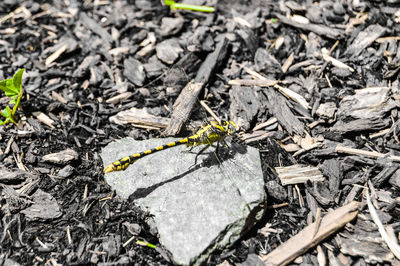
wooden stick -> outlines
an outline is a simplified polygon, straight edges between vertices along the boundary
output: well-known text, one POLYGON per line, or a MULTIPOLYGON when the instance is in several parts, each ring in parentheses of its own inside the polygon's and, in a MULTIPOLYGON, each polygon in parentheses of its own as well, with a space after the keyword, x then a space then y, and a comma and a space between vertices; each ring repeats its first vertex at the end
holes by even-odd
POLYGON ((218 44, 214 52, 208 55, 206 59, 200 67, 195 78, 193 83, 191 82, 188 84, 186 86, 182 91, 174 104, 170 122, 167 128, 163 133, 164 136, 168 136, 175 135, 179 132, 186 120, 188 119, 195 104, 198 100, 198 95, 205 85, 209 81, 215 70, 222 62, 226 55, 227 49, 227 39, 223 38, 218 44))
POLYGON ((204 100, 201 100, 200 103, 209 114, 219 123, 221 123, 221 120, 212 110, 205 102, 204 100))
POLYGON ((49 65, 62 55, 62 53, 63 53, 67 50, 68 46, 67 44, 64 44, 49 56, 45 61, 45 65, 47 66, 49 65))
POLYGON ((336 59, 325 53, 322 53, 322 56, 325 61, 328 62, 333 63, 331 64, 339 68, 347 68, 349 71, 354 72, 354 69, 342 62, 341 61, 336 59))
POLYGON ((236 80, 231 80, 227 83, 230 85, 235 86, 233 85, 240 86, 253 86, 266 87, 270 87, 278 84, 279 81, 275 80, 257 79, 259 80, 241 79, 234 79, 236 80))
POLYGON ((201 90, 203 89, 204 85, 203 83, 195 83, 189 82, 184 88, 181 92, 174 104, 170 122, 165 130, 162 135, 167 136, 176 135, 181 129, 186 120, 188 119, 195 104, 198 100, 198 96, 201 90))
POLYGON ((375 224, 377 225, 379 233, 397 259, 400 259, 400 247, 395 238, 395 240, 391 239, 384 227, 383 223, 380 219, 378 214, 373 205, 368 191, 366 191, 366 195, 367 203, 369 210, 371 216, 375 224))
POLYGON ((275 14, 275 15, 282 23, 304 30, 313 32, 319 35, 322 35, 335 40, 342 38, 344 34, 344 32, 340 30, 329 27, 324 25, 308 23, 309 24, 299 23, 292 19, 291 19, 279 14, 275 14))
POLYGON ((274 117, 273 117, 271 118, 265 122, 262 123, 257 125, 253 128, 253 131, 256 131, 261 129, 265 127, 267 127, 279 121, 274 117))
POLYGON ((400 156, 398 156, 390 155, 372 151, 366 151, 364 150, 351 148, 338 145, 335 150, 338 153, 343 153, 347 154, 358 155, 373 158, 377 158, 387 156, 387 157, 395 162, 400 162, 400 156))
POLYGON ((341 207, 329 213, 321 220, 319 228, 315 236, 313 238, 313 232, 316 227, 315 223, 311 224, 267 255, 262 255, 260 256, 266 265, 287 265, 297 257, 318 244, 328 237, 333 234, 357 216, 360 203, 355 201, 354 201, 346 205, 341 207))
POLYGON ((314 225, 315 223, 315 228, 313 234, 313 238, 314 238, 316 234, 319 230, 321 219, 321 208, 319 207, 318 206, 317 210, 314 225))

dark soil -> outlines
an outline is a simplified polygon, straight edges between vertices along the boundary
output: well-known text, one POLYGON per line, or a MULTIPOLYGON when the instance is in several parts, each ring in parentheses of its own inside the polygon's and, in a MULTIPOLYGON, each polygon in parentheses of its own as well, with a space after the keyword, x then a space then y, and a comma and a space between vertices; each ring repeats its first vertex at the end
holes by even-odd
MULTIPOLYGON (((204 100, 220 118, 237 121, 242 130, 242 141, 259 149, 265 169, 269 208, 264 219, 234 246, 211 256, 206 264, 215 265, 225 262, 254 264, 262 262, 249 255, 268 253, 315 220, 318 206, 324 214, 353 200, 365 203, 363 187, 369 187, 384 224, 391 225, 397 238, 400 227, 399 204, 400 172, 397 157, 400 151, 398 127, 400 51, 399 46, 400 18, 398 1, 196 1, 209 6, 218 2, 215 13, 172 11, 158 1, 79 1, 73 0, 33 1, 3 0, 0 5, 0 80, 12 77, 18 69, 24 68, 23 86, 24 94, 17 115, 18 125, 8 124, 0 127, 0 265, 66 264, 104 264, 167 265, 172 264, 166 252, 159 245, 156 249, 136 244, 137 238, 158 245, 157 238, 146 224, 147 215, 136 208, 134 202, 119 199, 104 181, 103 165, 99 155, 102 148, 115 139, 130 136, 136 139, 149 139, 161 136, 168 123, 151 124, 152 129, 138 122, 134 128, 131 123, 117 124, 110 117, 132 108, 143 109, 155 117, 173 117, 174 104, 179 94, 190 80, 203 83, 194 105, 185 112, 189 124, 197 125, 208 118, 198 101, 204 100), (278 166, 291 165, 296 163, 318 166, 326 178, 325 182, 310 182, 282 187, 273 169, 278 166), (379 100, 371 102, 371 108, 351 109, 358 104, 344 97, 357 95, 357 90, 369 87, 391 88, 379 100), (274 84, 244 84, 250 80, 259 80, 249 69, 282 87, 288 88, 304 98, 309 108, 290 97, 285 97, 274 84), (380 158, 341 153, 336 150, 337 145, 387 154, 380 158), (346 66, 339 65, 322 55, 321 48, 331 49, 330 56, 346 66), (310 24, 302 24, 286 16, 299 15, 308 18, 310 24), (206 57, 220 47, 219 57, 210 63, 206 57), (261 129, 253 128, 273 118, 278 120, 261 129), (311 149, 308 141, 322 143, 311 149), (48 159, 47 155, 59 152, 55 159, 48 159), (231 82, 238 79, 243 86, 231 82), (134 235, 134 240, 124 245, 134 235)), ((363 203, 358 219, 338 233, 321 243, 322 252, 331 265, 337 263, 363 265, 370 263, 388 264, 395 260, 379 234, 375 234, 376 243, 367 242, 368 232, 378 232, 363 203), (357 239, 366 243, 365 250, 381 248, 380 253, 364 252, 357 239)), ((311 249, 295 262, 306 264, 317 264, 317 249, 311 249)), ((9 100, 0 97, 1 110, 9 100)), ((174 135, 187 135, 186 127, 174 135)), ((373 99, 369 94, 362 100, 373 99)))

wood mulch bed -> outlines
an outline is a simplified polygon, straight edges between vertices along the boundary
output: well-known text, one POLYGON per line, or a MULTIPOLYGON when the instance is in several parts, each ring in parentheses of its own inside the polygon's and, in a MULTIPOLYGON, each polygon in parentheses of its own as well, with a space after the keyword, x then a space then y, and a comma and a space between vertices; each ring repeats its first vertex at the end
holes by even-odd
MULTIPOLYGON (((387 1, 195 1, 191 2, 216 7, 215 13, 173 10, 157 1, 65 0, 42 1, 5 0, 0 2, 0 80, 11 78, 18 69, 24 68, 22 106, 17 112, 18 125, 8 124, 0 127, 0 265, 115 264, 172 265, 167 252, 159 244, 156 248, 140 245, 138 239, 157 245, 158 240, 146 223, 147 214, 136 208, 134 202, 120 200, 104 181, 103 165, 99 155, 101 149, 114 140, 128 136, 138 139, 149 139, 164 136, 187 136, 191 128, 210 118, 209 108, 221 119, 235 121, 240 127, 239 140, 259 149, 265 173, 268 208, 266 216, 234 246, 211 255, 206 264, 278 265, 286 263, 332 265, 399 264, 400 195, 399 84, 400 58, 400 2, 395 0, 387 1)), ((1 91, 0 105, 2 111, 9 101, 1 91)))

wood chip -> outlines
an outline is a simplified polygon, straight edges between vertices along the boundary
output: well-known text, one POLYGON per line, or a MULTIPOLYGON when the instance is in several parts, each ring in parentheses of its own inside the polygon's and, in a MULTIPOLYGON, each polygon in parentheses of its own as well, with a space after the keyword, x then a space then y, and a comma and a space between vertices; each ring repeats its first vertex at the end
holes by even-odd
POLYGON ((272 125, 276 123, 277 123, 278 120, 274 117, 271 118, 267 121, 260 124, 259 124, 253 128, 253 131, 256 131, 272 125))
POLYGON ((32 112, 32 113, 39 121, 48 126, 52 128, 54 128, 53 124, 54 122, 50 117, 45 114, 41 112, 32 112))
POLYGON ((134 94, 131 92, 125 92, 123 93, 122 93, 106 100, 106 103, 118 104, 120 102, 124 100, 126 100, 132 96, 134 94))
POLYGON ((278 93, 276 92, 274 88, 266 88, 266 95, 268 99, 270 108, 269 112, 275 117, 276 117, 280 124, 291 134, 304 135, 304 125, 292 112, 288 105, 287 99, 278 93))
POLYGON ((341 117, 349 117, 365 119, 378 118, 384 117, 385 113, 396 107, 398 103, 390 96, 393 95, 399 95, 399 93, 395 91, 388 87, 369 87, 366 88, 355 90, 353 95, 347 95, 340 101, 338 111, 338 115, 341 117))
POLYGON ((80 18, 80 20, 84 26, 92 31, 98 35, 105 41, 104 45, 109 46, 111 46, 111 44, 113 41, 112 36, 102 27, 97 23, 97 21, 89 17, 86 13, 82 12, 81 11, 79 18, 80 18))
POLYGON ((110 50, 109 49, 109 54, 114 55, 112 56, 117 56, 121 54, 128 54, 130 49, 129 46, 125 46, 121 47, 117 47, 110 50))
POLYGON ((384 27, 383 27, 378 24, 372 24, 359 33, 350 46, 348 46, 344 54, 347 55, 354 57, 359 55, 363 50, 369 46, 377 39, 385 34, 385 33, 389 30, 384 27))
POLYGON ((61 95, 55 91, 52 91, 52 97, 60 102, 64 104, 67 104, 68 101, 61 95))
POLYGON ((126 124, 131 124, 136 127, 145 128, 157 129, 166 128, 169 123, 170 123, 170 119, 161 117, 154 116, 148 113, 146 109, 139 109, 134 107, 128 110, 119 112, 119 113, 111 117, 110 118, 110 122, 121 125, 126 124))
POLYGON ((273 86, 278 89, 282 94, 298 103, 306 109, 311 109, 311 107, 308 103, 303 96, 287 88, 277 85, 273 86))
POLYGON ((287 265, 297 257, 318 244, 328 237, 335 233, 345 225, 357 216, 360 203, 355 201, 348 204, 328 213, 327 215, 323 217, 320 223, 319 229, 314 238, 312 235, 316 225, 316 223, 311 224, 267 255, 262 255, 260 256, 266 265, 287 265))
POLYGON ((54 52, 46 59, 45 64, 47 66, 54 62, 57 58, 59 58, 62 54, 63 53, 67 50, 68 46, 67 44, 64 44, 54 52))
POLYGON ((48 154, 42 157, 43 162, 44 161, 63 165, 69 163, 70 161, 77 160, 79 157, 78 153, 75 150, 71 149, 68 149, 55 153, 48 154))
POLYGON ((283 65, 282 66, 282 72, 285 73, 286 73, 289 68, 292 64, 294 60, 294 54, 293 51, 285 61, 283 65))
POLYGON ((178 39, 174 38, 170 39, 168 39, 157 44, 155 48, 157 57, 163 62, 170 65, 174 63, 180 56, 183 52, 184 51, 181 47, 179 43, 178 39))
POLYGON ((331 57, 328 53, 323 51, 322 54, 322 58, 327 62, 329 62, 333 65, 340 68, 346 68, 352 72, 354 72, 354 69, 351 67, 347 65, 335 58, 331 57))
POLYGON ((308 181, 309 180, 313 182, 320 181, 324 181, 325 179, 322 174, 320 170, 316 167, 307 166, 303 165, 295 164, 297 165, 293 165, 284 167, 276 167, 275 169, 281 182, 282 186, 293 184, 304 183, 308 181))

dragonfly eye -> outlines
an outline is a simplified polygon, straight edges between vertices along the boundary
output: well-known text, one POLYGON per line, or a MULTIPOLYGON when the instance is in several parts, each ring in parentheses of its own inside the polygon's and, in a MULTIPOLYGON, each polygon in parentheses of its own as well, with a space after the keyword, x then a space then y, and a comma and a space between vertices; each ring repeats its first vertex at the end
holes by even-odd
POLYGON ((235 133, 237 129, 237 125, 232 121, 228 121, 226 122, 227 124, 227 130, 229 135, 231 135, 235 133))

